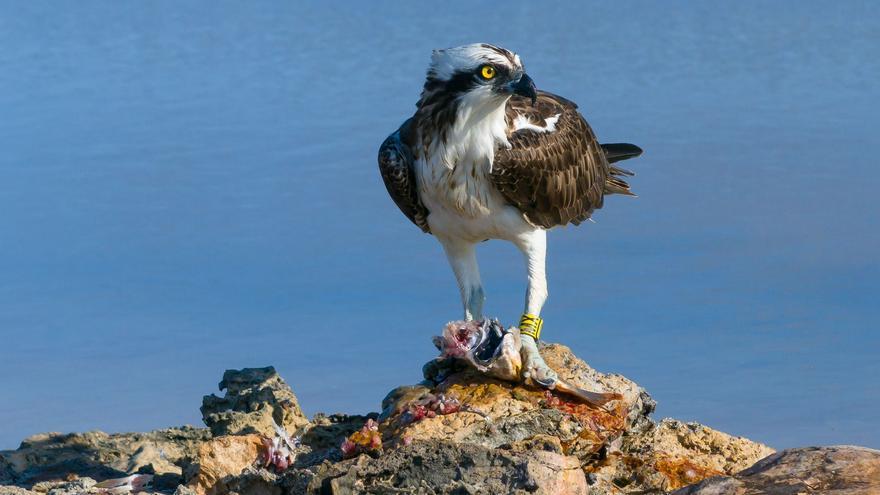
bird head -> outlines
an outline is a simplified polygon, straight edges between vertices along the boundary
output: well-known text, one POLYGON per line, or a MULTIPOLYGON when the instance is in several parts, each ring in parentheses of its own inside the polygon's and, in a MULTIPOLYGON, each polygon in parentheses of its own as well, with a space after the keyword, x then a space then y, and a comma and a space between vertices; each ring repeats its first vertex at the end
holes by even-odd
POLYGON ((427 106, 462 105, 477 107, 496 107, 504 105, 512 95, 519 95, 531 99, 533 104, 538 96, 534 82, 526 73, 518 55, 506 49, 488 44, 471 44, 462 46, 434 51, 419 105, 420 109, 427 106))

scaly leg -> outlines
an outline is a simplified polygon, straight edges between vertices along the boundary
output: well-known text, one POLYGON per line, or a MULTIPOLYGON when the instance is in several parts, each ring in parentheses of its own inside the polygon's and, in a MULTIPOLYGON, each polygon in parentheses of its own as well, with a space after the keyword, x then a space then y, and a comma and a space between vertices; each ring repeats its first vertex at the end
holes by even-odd
POLYGON ((482 310, 485 298, 482 286, 476 257, 475 244, 468 241, 454 238, 438 236, 453 270, 460 290, 462 303, 464 308, 464 319, 468 321, 473 320, 479 320, 483 319, 482 310))
POLYGON ((526 296, 524 313, 521 318, 519 327, 521 332, 523 367, 523 378, 530 378, 541 385, 552 388, 558 378, 557 374, 551 369, 546 364, 538 351, 537 344, 543 323, 540 313, 548 295, 545 267, 546 249, 546 231, 539 229, 521 235, 515 241, 516 245, 522 252, 526 260, 528 275, 528 287, 526 296))

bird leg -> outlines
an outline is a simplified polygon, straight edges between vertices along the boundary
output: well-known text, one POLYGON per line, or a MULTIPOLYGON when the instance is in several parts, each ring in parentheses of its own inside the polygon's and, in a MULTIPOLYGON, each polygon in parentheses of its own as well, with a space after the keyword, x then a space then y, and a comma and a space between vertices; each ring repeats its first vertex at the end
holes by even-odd
POLYGON ((533 380, 542 386, 553 389, 559 377, 554 370, 548 367, 538 350, 537 344, 543 325, 543 321, 540 317, 540 312, 548 296, 545 268, 546 248, 546 231, 539 229, 520 236, 516 241, 526 260, 528 275, 528 286, 525 303, 525 309, 519 323, 522 345, 521 352, 523 363, 523 378, 533 380))
POLYGON ((438 236, 453 270, 460 290, 462 303, 464 310, 464 319, 467 321, 483 319, 482 309, 485 298, 476 257, 475 244, 458 239, 438 236))
MULTIPOLYGON (((521 355, 523 363, 523 379, 529 379, 530 378, 541 386, 552 389, 555 385, 558 379, 558 374, 548 366, 539 352, 537 345, 538 338, 533 335, 534 327, 529 327, 528 324, 520 323, 521 337, 521 355)), ((535 316, 530 314, 524 314, 521 320, 526 320, 535 316)), ((537 326, 543 325, 543 320, 537 317, 537 326)), ((539 329, 535 334, 540 335, 539 329)))

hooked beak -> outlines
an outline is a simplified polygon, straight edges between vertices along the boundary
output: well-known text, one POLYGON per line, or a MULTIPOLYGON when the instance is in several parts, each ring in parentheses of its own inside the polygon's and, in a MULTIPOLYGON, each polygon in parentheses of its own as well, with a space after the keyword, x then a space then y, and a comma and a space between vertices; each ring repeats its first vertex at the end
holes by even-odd
POLYGON ((537 89, 532 79, 527 74, 523 73, 519 80, 510 84, 509 87, 512 93, 518 95, 531 99, 532 105, 534 105, 537 99, 537 89))

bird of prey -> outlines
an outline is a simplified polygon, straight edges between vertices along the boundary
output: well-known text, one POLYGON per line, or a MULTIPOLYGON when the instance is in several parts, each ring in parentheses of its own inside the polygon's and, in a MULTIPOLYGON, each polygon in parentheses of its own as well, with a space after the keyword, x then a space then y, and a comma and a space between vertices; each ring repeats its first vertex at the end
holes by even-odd
POLYGON ((523 376, 551 388, 558 378, 538 353, 537 343, 544 323, 540 316, 548 291, 545 271, 546 231, 557 226, 578 225, 602 207, 605 194, 633 195, 623 177, 634 174, 613 164, 640 155, 642 150, 633 144, 600 144, 574 102, 538 89, 525 71, 519 56, 509 50, 488 44, 473 44, 434 51, 416 112, 382 143, 378 156, 379 168, 389 194, 405 216, 425 233, 433 234, 442 245, 459 285, 465 320, 483 319, 484 296, 474 247, 489 238, 512 242, 524 254, 528 281, 524 310, 518 323, 522 337, 523 376))

